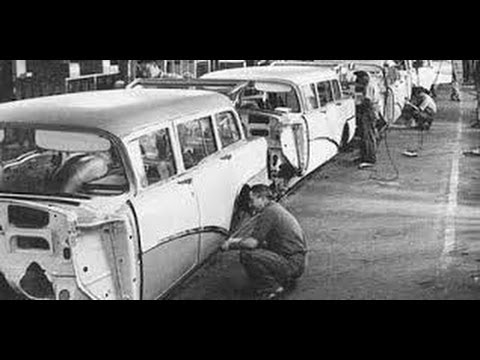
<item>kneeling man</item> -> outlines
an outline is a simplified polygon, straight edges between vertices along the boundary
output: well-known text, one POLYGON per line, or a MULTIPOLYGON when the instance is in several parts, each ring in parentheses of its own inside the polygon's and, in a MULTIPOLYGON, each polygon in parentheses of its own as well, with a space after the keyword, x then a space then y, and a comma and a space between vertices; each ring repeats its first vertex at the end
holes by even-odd
POLYGON ((252 207, 259 213, 251 236, 246 238, 233 238, 227 241, 222 247, 223 251, 234 250, 241 250, 240 260, 255 287, 259 291, 262 298, 270 300, 276 299, 289 288, 303 275, 306 265, 307 246, 304 232, 295 217, 279 204, 274 201, 270 188, 264 185, 255 185, 250 192, 250 199, 252 207))

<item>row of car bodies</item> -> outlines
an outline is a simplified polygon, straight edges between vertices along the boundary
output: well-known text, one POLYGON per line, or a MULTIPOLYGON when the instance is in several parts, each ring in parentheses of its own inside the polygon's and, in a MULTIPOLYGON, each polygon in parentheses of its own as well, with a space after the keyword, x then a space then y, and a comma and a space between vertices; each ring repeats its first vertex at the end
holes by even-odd
POLYGON ((30 299, 153 299, 162 298, 214 253, 235 228, 234 224, 245 204, 244 193, 254 184, 281 185, 287 188, 334 157, 342 146, 351 140, 355 132, 355 103, 352 97, 343 95, 338 75, 328 68, 293 67, 261 67, 227 70, 211 74, 200 80, 142 80, 123 90, 64 95, 5 104, 0 107, 0 145, 1 153, 0 182, 0 272, 13 290, 30 299))
POLYGON ((330 60, 290 61, 283 61, 273 62, 271 66, 288 66, 294 64, 298 66, 322 66, 331 68, 338 73, 345 91, 355 94, 355 73, 362 71, 367 72, 380 90, 382 95, 382 100, 380 104, 382 114, 384 118, 388 123, 392 123, 399 118, 406 101, 410 99, 414 87, 422 87, 429 89, 439 82, 439 71, 434 66, 432 60, 330 60))
POLYGON ((207 74, 203 78, 207 80, 240 81, 247 84, 234 94, 233 99, 248 134, 252 138, 263 137, 267 139, 269 144, 269 171, 271 179, 279 182, 279 186, 288 188, 334 157, 342 147, 351 141, 356 131, 355 104, 351 97, 344 95, 338 75, 329 69, 296 65, 278 67, 274 66, 227 70, 207 74))

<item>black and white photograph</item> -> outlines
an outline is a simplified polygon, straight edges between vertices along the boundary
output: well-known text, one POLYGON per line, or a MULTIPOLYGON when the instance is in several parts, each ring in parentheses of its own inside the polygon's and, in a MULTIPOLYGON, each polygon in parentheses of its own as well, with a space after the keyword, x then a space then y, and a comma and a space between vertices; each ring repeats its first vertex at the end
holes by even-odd
POLYGON ((345 300, 480 300, 480 60, 0 60, 0 301, 47 300, 282 301, 345 300))

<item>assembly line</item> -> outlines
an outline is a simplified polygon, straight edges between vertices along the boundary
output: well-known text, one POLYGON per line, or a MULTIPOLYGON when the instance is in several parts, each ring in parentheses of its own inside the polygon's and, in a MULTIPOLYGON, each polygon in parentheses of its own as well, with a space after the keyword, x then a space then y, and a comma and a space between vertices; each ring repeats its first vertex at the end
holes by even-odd
MULTIPOLYGON (((108 89, 12 101, 0 105, 1 120, 0 215, 0 299, 62 300, 259 299, 435 298, 477 297, 472 271, 455 253, 462 234, 444 239, 460 223, 451 200, 465 184, 452 188, 452 182, 461 182, 462 166, 459 155, 466 120, 470 122, 476 103, 468 87, 460 88, 454 60, 274 60, 251 66, 241 60, 217 60, 215 72, 208 61, 198 61, 201 67, 181 76, 168 74, 155 61, 145 61, 134 77, 118 80, 108 89), (333 278, 332 269, 325 266, 325 255, 334 266, 336 256, 354 257, 352 250, 372 257, 388 245, 394 258, 401 256, 399 278, 385 266, 390 278, 384 285, 373 284, 379 279, 360 266, 355 280, 333 278), (408 228, 406 221, 416 214, 434 226, 429 234, 408 228), (415 262, 397 254, 428 243, 428 256, 415 262), (408 277, 431 285, 428 294, 405 284, 398 293, 395 288, 408 277), (428 276, 411 275, 421 263, 428 267, 428 276), (444 288, 449 276, 448 291, 441 294, 431 289, 444 288), (391 241, 390 231, 399 235, 398 244, 391 241)), ((468 240, 469 253, 476 253, 475 243, 468 240)), ((348 261, 339 260, 338 266, 350 270, 348 261)), ((473 137, 467 143, 475 147, 473 137)))

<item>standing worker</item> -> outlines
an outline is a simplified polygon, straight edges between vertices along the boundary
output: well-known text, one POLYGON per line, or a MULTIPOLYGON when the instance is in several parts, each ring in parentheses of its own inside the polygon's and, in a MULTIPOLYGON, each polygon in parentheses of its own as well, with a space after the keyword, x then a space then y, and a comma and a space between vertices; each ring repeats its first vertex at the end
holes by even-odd
POLYGON ((357 113, 361 137, 360 160, 360 169, 365 169, 373 167, 376 163, 377 159, 376 155, 377 151, 377 125, 380 115, 380 104, 381 98, 379 89, 372 81, 369 74, 362 71, 357 73, 357 84, 358 90, 361 94, 358 100, 357 107, 357 113))
POLYGON ((461 101, 460 92, 460 87, 455 70, 454 69, 452 74, 451 93, 451 100, 454 101, 459 102, 461 101))
POLYGON ((227 241, 222 247, 223 251, 236 250, 241 250, 240 260, 253 284, 262 299, 271 300, 276 299, 295 284, 295 281, 303 275, 306 267, 307 244, 303 230, 295 217, 279 204, 273 200, 273 195, 269 187, 265 185, 256 185, 250 189, 250 202, 254 210, 259 213, 251 236, 244 238, 233 238, 227 241))

